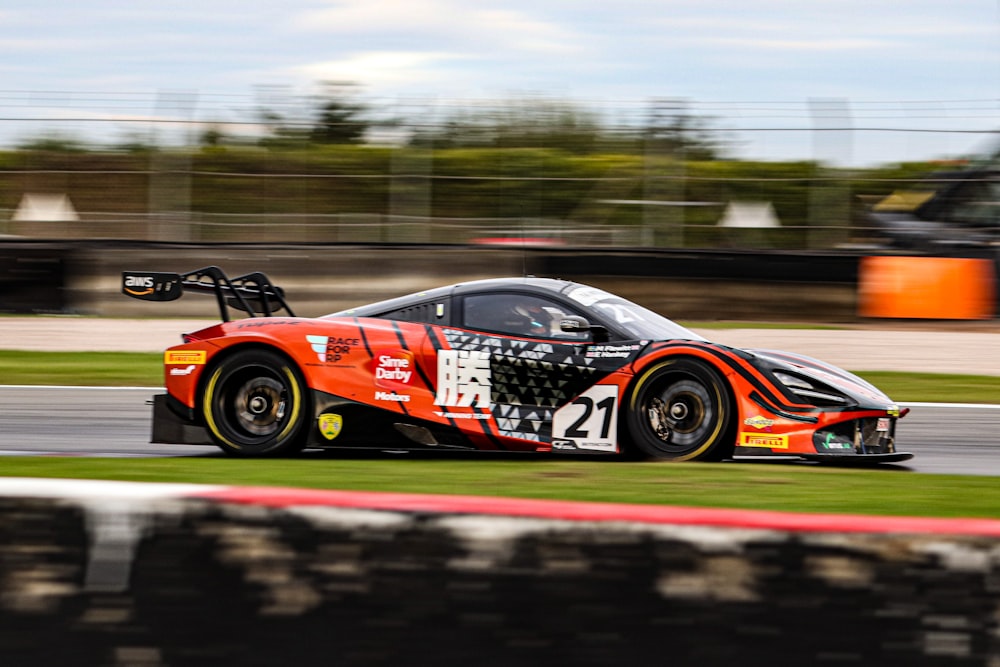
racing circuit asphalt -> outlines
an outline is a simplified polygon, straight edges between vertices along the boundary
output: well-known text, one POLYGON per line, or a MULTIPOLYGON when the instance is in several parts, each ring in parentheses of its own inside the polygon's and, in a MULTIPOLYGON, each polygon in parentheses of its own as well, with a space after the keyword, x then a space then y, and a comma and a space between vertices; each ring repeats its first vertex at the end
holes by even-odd
MULTIPOLYGON (((49 387, 45 386, 0 386, 0 455, 121 456, 224 456, 216 447, 149 444, 150 408, 147 403, 158 389, 149 388, 49 387)), ((915 458, 901 464, 881 467, 927 473, 1000 476, 1000 406, 912 403, 900 403, 912 412, 899 422, 897 433, 898 450, 914 452, 915 458)), ((329 456, 324 452, 306 452, 303 456, 329 456)), ((469 458, 469 454, 442 454, 469 458)), ((399 456, 374 453, 369 456, 399 456)), ((553 460, 565 457, 551 454, 553 460)), ((599 464, 599 459, 587 457, 599 464)))

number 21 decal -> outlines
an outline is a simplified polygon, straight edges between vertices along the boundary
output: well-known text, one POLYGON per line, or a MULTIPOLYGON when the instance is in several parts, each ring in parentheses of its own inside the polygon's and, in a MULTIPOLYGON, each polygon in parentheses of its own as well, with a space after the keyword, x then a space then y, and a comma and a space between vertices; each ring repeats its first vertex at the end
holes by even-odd
POLYGON ((615 451, 617 427, 618 387, 613 385, 595 385, 558 410, 553 416, 553 440, 571 440, 576 448, 605 451, 615 451))

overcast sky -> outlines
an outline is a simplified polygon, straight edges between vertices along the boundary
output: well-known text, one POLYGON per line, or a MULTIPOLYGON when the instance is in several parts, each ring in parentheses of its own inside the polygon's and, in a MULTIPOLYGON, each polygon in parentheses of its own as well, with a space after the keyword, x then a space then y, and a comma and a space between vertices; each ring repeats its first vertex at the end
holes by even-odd
MULTIPOLYGON (((605 114, 611 121, 658 98, 683 99, 693 113, 711 115, 715 127, 730 130, 738 156, 763 159, 822 158, 856 164, 930 158, 965 153, 989 142, 981 131, 1000 129, 1000 0, 623 0, 602 3, 579 0, 275 0, 129 1, 115 0, 36 0, 5 4, 0 17, 0 139, 36 130, 23 117, 145 117, 174 113, 200 119, 234 120, 252 106, 264 87, 281 86, 306 95, 323 80, 352 81, 377 103, 416 103, 447 107, 451 101, 541 95, 577 102, 605 114), (813 125, 854 127, 853 134, 811 132, 813 125)), ((122 131, 117 124, 105 124, 103 132, 122 131)))

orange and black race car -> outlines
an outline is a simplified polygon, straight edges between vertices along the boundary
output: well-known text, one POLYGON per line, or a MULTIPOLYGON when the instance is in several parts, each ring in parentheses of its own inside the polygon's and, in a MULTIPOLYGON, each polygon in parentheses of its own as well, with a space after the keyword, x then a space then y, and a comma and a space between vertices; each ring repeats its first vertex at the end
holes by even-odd
POLYGON ((231 279, 215 266, 186 273, 124 272, 123 294, 148 301, 171 301, 192 290, 216 295, 222 323, 183 335, 183 343, 164 351, 166 393, 154 397, 152 442, 215 445, 236 456, 283 456, 307 448, 443 449, 629 455, 671 460, 722 460, 738 455, 780 455, 835 462, 898 462, 913 456, 895 449, 895 422, 906 413, 875 387, 848 372, 813 359, 783 352, 737 349, 713 343, 658 314, 600 289, 562 280, 532 277, 483 280, 437 288, 316 318, 294 317, 281 290, 259 272, 231 279), (251 315, 230 321, 230 307, 251 315))

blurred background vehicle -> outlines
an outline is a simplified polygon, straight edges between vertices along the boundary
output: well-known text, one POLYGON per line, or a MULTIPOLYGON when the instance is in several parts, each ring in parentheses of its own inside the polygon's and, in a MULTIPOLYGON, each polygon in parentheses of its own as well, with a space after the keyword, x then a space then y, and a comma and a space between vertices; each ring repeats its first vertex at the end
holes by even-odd
POLYGON ((868 215, 872 235, 881 243, 892 248, 929 252, 946 251, 958 248, 991 246, 1000 243, 1000 149, 972 161, 963 168, 934 172, 907 188, 893 192, 873 205, 868 215))

